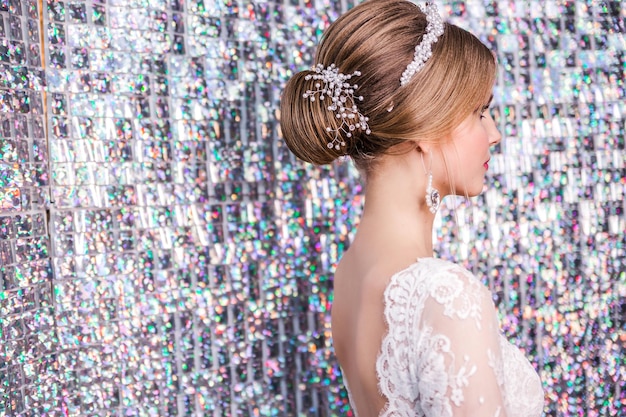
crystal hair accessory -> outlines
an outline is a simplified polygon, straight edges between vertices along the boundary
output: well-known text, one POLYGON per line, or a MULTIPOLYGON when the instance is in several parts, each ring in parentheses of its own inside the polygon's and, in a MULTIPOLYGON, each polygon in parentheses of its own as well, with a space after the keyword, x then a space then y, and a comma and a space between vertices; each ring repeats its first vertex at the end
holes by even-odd
POLYGON ((348 138, 352 137, 352 131, 359 129, 367 134, 371 133, 367 122, 369 118, 360 113, 356 105, 356 101, 363 101, 363 97, 353 95, 358 88, 358 84, 351 84, 347 82, 354 76, 361 76, 360 72, 356 71, 351 74, 344 74, 340 73, 337 67, 333 64, 326 68, 322 64, 318 64, 313 68, 314 74, 310 74, 305 77, 306 80, 311 80, 322 81, 314 83, 316 90, 308 90, 303 94, 303 98, 308 99, 312 102, 316 100, 315 95, 319 93, 319 100, 323 102, 328 97, 333 102, 327 106, 327 110, 334 112, 337 119, 341 119, 341 123, 338 128, 334 129, 330 127, 326 127, 326 131, 334 133, 334 137, 327 145, 329 149, 333 148, 337 150, 346 145, 345 141, 340 138, 340 132, 343 131, 348 138), (355 123, 348 123, 351 121, 355 121, 355 123))
POLYGON ((421 42, 415 48, 414 59, 407 67, 403 73, 400 80, 401 87, 406 85, 414 75, 422 69, 427 61, 432 55, 432 46, 444 32, 444 26, 436 5, 432 2, 426 2, 426 5, 418 5, 426 16, 427 26, 421 42))

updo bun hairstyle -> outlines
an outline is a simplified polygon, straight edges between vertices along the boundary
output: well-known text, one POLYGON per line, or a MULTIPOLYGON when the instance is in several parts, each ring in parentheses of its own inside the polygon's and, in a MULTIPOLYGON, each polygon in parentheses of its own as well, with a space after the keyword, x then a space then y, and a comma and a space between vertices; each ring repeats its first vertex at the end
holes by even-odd
POLYGON ((334 63, 342 74, 362 73, 349 81, 359 85, 354 96, 363 96, 363 100, 355 103, 360 113, 367 117, 370 133, 357 129, 350 131, 350 137, 342 130, 336 130, 341 123, 333 111, 328 110, 329 99, 311 101, 304 96, 307 91, 316 89, 314 80, 306 76, 316 74, 312 69, 294 74, 286 85, 281 98, 280 115, 281 133, 288 147, 299 159, 318 165, 329 164, 342 155, 351 156, 358 168, 368 173, 378 157, 405 143, 416 146, 423 142, 438 143, 449 138, 454 128, 470 114, 482 106, 492 89, 496 73, 496 64, 492 52, 471 33, 445 22, 443 35, 433 44, 431 56, 422 70, 415 75, 407 85, 400 87, 401 75, 413 58, 415 48, 421 41, 427 25, 426 17, 417 5, 405 0, 367 0, 343 15, 327 29, 316 52, 315 63, 327 67, 334 63), (346 145, 338 148, 328 146, 335 136, 335 130, 346 145))

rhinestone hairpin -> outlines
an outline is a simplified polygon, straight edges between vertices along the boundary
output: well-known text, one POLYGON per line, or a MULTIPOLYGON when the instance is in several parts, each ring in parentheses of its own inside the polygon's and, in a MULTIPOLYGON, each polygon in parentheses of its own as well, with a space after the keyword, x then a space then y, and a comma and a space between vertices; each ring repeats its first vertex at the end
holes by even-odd
POLYGON ((352 137, 352 132, 357 129, 364 131, 367 135, 371 133, 367 122, 369 118, 360 113, 356 105, 356 101, 363 101, 363 96, 355 96, 355 91, 359 85, 346 82, 354 76, 361 76, 360 72, 356 71, 351 74, 344 74, 340 73, 337 67, 333 64, 326 68, 322 64, 318 64, 313 68, 314 74, 310 74, 305 77, 306 80, 310 80, 323 81, 314 83, 316 90, 308 90, 303 94, 303 98, 308 98, 311 102, 315 101, 315 95, 319 93, 319 100, 323 101, 328 97, 333 103, 327 106, 327 110, 334 112, 337 119, 341 119, 341 124, 336 130, 330 127, 326 127, 327 132, 334 132, 334 138, 327 145, 329 149, 335 148, 337 150, 346 145, 345 141, 340 138, 340 132, 343 131, 348 138, 352 137), (356 123, 349 123, 354 120, 356 123))
POLYGON ((432 55, 432 46, 444 32, 444 26, 436 5, 432 2, 426 2, 426 5, 418 5, 426 16, 427 22, 427 26, 421 42, 415 48, 414 60, 407 66, 400 79, 401 86, 406 85, 414 75, 422 69, 427 61, 432 55))

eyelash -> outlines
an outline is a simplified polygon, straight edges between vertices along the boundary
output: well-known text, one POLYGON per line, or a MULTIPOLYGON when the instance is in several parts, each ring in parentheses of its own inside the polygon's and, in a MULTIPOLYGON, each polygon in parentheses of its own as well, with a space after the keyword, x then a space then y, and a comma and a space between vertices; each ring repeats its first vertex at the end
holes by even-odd
POLYGON ((489 109, 489 105, 485 106, 481 109, 480 113, 480 117, 481 119, 485 118, 485 111, 486 113, 489 109))

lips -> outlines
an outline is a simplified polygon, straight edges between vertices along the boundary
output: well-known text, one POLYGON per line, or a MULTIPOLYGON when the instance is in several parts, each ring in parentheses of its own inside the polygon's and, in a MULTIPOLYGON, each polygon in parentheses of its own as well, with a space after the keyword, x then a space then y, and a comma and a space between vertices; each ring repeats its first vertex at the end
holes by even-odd
POLYGON ((486 161, 483 166, 484 166, 484 167, 487 171, 489 167, 489 163, 490 159, 486 161))

